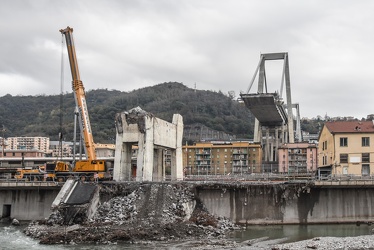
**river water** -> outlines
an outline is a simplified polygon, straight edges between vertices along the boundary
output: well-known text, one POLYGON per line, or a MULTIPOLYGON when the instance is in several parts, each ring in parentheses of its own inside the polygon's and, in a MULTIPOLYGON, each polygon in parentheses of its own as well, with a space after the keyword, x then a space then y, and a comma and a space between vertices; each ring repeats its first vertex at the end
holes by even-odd
MULTIPOLYGON (((268 237, 271 239, 287 238, 287 242, 291 242, 308 239, 315 237, 328 236, 343 237, 365 235, 370 235, 373 226, 365 224, 358 226, 355 224, 336 224, 332 225, 283 225, 261 226, 248 226, 246 230, 234 232, 231 236, 233 239, 239 242, 255 238, 268 237)), ((0 223, 0 249, 5 250, 11 250, 15 249, 26 250, 38 249, 43 250, 60 250, 66 250, 64 249, 73 250, 77 249, 82 250, 98 250, 137 249, 141 250, 148 249, 187 249, 186 245, 180 242, 174 243, 159 243, 147 245, 119 244, 121 245, 52 245, 41 245, 36 241, 24 235, 22 231, 26 225, 16 226, 9 225, 9 223, 0 223)))

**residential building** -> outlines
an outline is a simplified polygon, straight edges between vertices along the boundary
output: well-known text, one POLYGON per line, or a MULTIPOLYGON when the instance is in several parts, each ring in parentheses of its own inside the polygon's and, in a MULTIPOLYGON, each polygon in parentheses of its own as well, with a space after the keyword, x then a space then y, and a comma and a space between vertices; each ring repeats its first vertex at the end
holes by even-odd
POLYGON ((303 142, 298 143, 289 143, 281 145, 278 149, 279 169, 279 173, 314 173, 317 169, 317 144, 313 143, 303 142))
POLYGON ((234 142, 230 141, 214 141, 210 142, 200 142, 193 145, 189 145, 183 146, 183 164, 186 175, 194 175, 237 174, 260 173, 261 171, 262 155, 262 149, 260 144, 246 141, 238 141, 234 142))
POLYGON ((374 126, 372 121, 336 121, 332 122, 326 122, 323 127, 319 136, 318 157, 318 165, 319 171, 329 172, 333 175, 345 175, 349 174, 356 175, 372 175, 374 172, 374 167, 372 159, 374 159, 373 147, 371 145, 374 141, 374 126))
POLYGON ((71 157, 73 154, 73 143, 71 142, 61 141, 50 141, 49 152, 52 157, 71 157))
POLYGON ((13 150, 18 150, 22 149, 23 150, 39 150, 48 153, 49 149, 49 145, 50 141, 49 137, 8 137, 6 140, 6 149, 13 150))

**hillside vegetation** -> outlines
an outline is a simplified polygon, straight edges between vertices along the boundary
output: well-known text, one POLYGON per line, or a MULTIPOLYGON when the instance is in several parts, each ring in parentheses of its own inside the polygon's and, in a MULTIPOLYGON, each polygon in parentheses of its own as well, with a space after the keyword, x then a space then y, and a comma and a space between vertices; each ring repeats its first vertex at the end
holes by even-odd
MULTIPOLYGON (((169 82, 128 92, 103 89, 91 90, 86 93, 87 102, 95 143, 114 143, 115 135, 114 117, 116 113, 128 110, 138 106, 164 120, 171 122, 173 114, 178 113, 182 115, 184 124, 200 123, 212 129, 235 135, 239 138, 253 138, 254 118, 246 107, 221 92, 217 92, 191 89, 179 82, 169 82)), ((63 140, 72 141, 74 132, 74 118, 75 102, 72 92, 61 95, 19 96, 6 95, 0 98, 0 126, 4 124, 5 132, 4 137, 17 136, 44 136, 49 137, 53 140, 58 140, 59 131, 63 133, 63 140)))

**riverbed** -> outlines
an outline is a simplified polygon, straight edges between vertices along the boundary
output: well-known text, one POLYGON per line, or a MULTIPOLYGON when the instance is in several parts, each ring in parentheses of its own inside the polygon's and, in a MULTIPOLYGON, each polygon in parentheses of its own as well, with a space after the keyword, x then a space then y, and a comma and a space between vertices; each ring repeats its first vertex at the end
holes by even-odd
MULTIPOLYGON (((239 243, 248 240, 266 237, 270 239, 282 239, 282 242, 292 242, 319 237, 331 236, 332 237, 350 237, 364 235, 370 235, 374 226, 366 224, 334 224, 332 225, 279 225, 257 226, 248 226, 245 230, 235 231, 228 236, 228 239, 239 243)), ((145 245, 141 244, 134 244, 122 243, 110 245, 94 245, 90 244, 68 245, 40 245, 38 241, 24 235, 22 231, 26 224, 24 223, 19 226, 14 226, 7 223, 0 223, 0 237, 1 249, 18 249, 23 250, 38 249, 45 250, 49 249, 58 250, 68 249, 72 250, 79 249, 95 250, 104 249, 110 250, 125 249, 136 249, 140 250, 149 249, 190 249, 197 246, 198 242, 149 242, 145 245)))

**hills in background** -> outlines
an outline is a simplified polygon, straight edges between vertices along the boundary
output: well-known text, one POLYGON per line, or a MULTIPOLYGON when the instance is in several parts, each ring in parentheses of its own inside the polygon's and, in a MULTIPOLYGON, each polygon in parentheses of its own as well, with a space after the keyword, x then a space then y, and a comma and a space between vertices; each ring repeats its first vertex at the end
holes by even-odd
MULTIPOLYGON (((138 106, 144 110, 153 114, 157 117, 171 122, 173 114, 177 113, 181 114, 185 125, 201 124, 211 129, 239 138, 248 139, 253 137, 254 118, 250 112, 244 105, 237 102, 230 96, 219 92, 191 89, 179 82, 169 82, 128 92, 123 92, 115 90, 101 89, 87 91, 86 96, 88 109, 95 142, 100 143, 114 143, 116 137, 114 119, 116 113, 128 110, 138 106)), ((21 136, 43 136, 48 137, 52 140, 59 140, 59 133, 62 132, 62 139, 66 141, 72 141, 74 133, 74 118, 75 102, 73 93, 66 93, 62 95, 16 96, 6 95, 0 98, 0 124, 5 128, 4 137, 21 136)))

